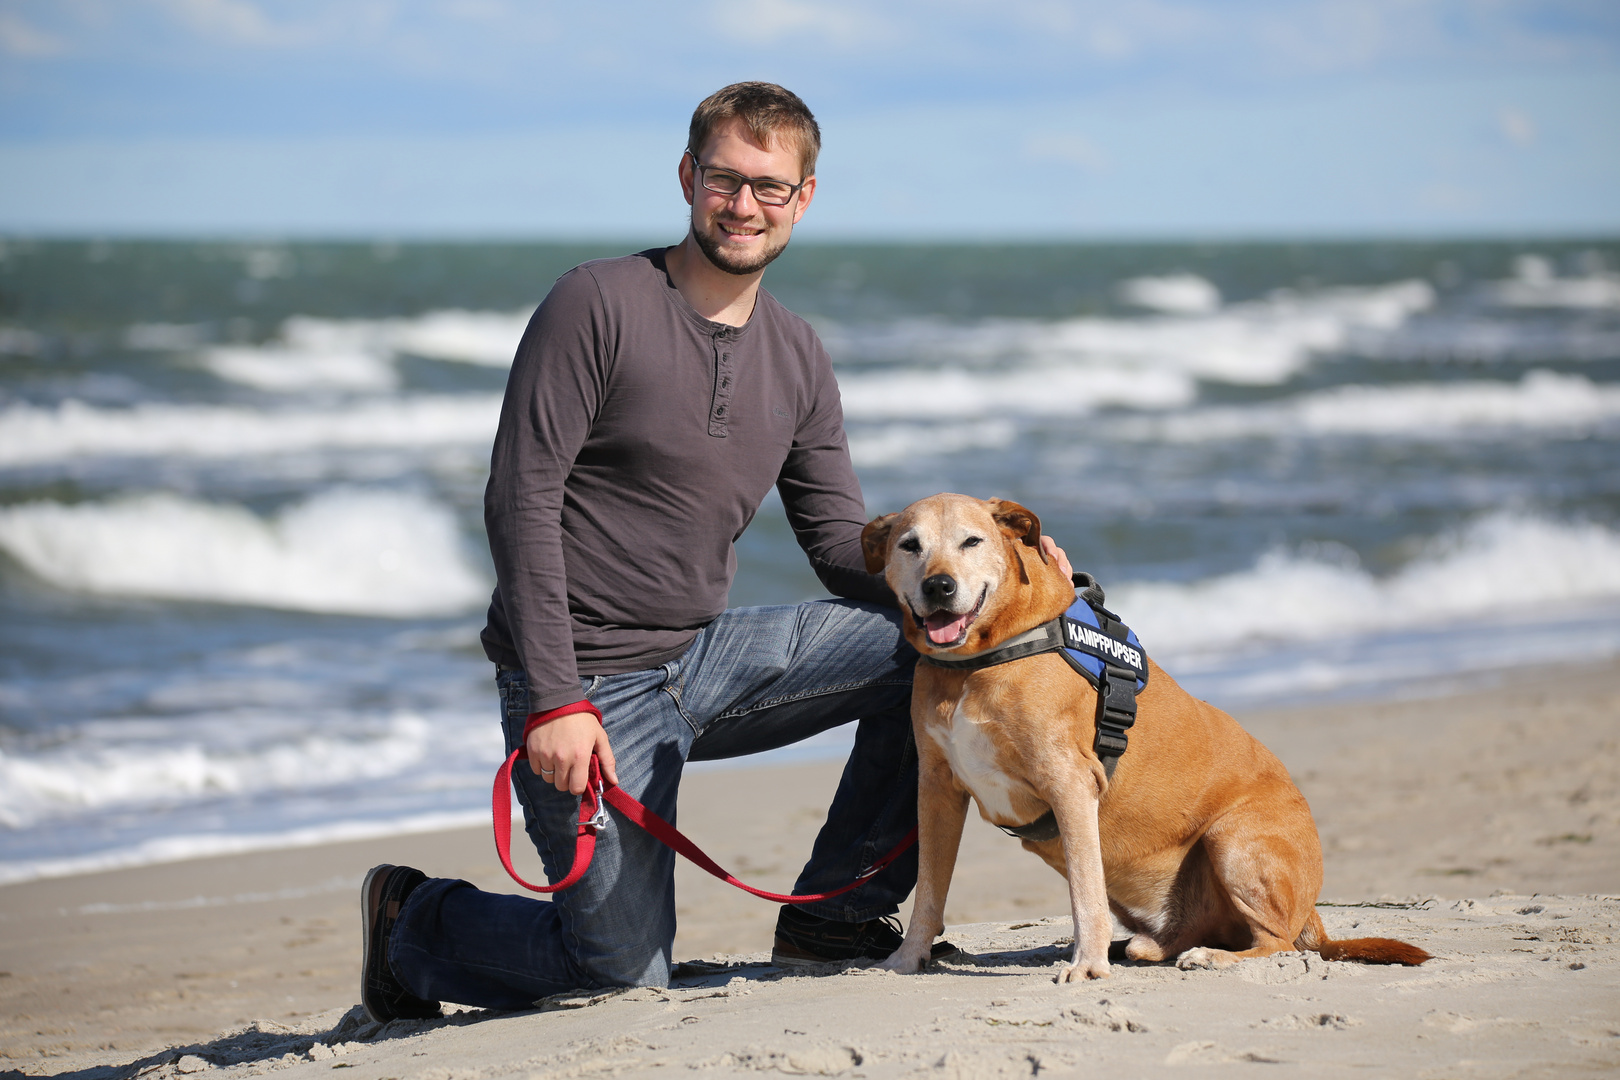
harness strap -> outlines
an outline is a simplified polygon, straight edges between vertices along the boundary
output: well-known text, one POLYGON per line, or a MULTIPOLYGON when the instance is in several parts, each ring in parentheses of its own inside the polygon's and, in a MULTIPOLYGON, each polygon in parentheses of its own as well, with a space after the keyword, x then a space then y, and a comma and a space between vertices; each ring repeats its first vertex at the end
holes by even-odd
POLYGON ((591 757, 588 789, 581 798, 574 861, 567 875, 553 886, 536 886, 524 880, 514 869, 510 856, 512 771, 524 748, 514 749, 496 774, 492 798, 493 828, 498 856, 510 877, 525 888, 541 894, 558 892, 577 883, 588 869, 595 851, 597 830, 609 823, 608 804, 661 842, 716 877, 746 892, 777 903, 804 904, 832 898, 861 886, 907 851, 918 839, 915 827, 891 850, 866 869, 851 883, 827 892, 795 895, 773 893, 750 886, 723 869, 673 826, 616 785, 604 785, 596 755, 591 757))
POLYGON ((1097 693, 1096 734, 1094 749, 1104 766, 1106 776, 1111 779, 1120 756, 1126 751, 1128 743, 1127 731, 1134 725, 1136 718, 1136 673, 1130 669, 1111 664, 1105 666, 1105 675, 1097 693))

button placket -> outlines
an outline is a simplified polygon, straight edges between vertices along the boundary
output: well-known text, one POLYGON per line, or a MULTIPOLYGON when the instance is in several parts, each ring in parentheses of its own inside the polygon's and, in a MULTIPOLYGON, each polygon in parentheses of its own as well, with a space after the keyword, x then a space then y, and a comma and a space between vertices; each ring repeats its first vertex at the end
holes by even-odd
POLYGON ((732 346, 729 333, 723 330, 716 333, 713 338, 715 357, 714 387, 707 433, 712 437, 727 438, 731 403, 735 379, 732 363, 732 346))

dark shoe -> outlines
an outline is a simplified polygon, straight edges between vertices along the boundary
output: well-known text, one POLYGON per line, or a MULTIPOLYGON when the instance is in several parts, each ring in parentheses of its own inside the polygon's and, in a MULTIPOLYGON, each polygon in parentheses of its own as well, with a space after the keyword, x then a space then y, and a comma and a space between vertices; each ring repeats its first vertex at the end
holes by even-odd
POLYGON ((361 893, 363 934, 362 1004, 370 1019, 380 1024, 396 1019, 427 1019, 441 1016, 440 1003, 419 998, 411 994, 396 978, 387 960, 387 945, 405 899, 427 876, 412 868, 383 864, 370 869, 364 880, 361 893))
MULTIPOLYGON (((903 936, 899 920, 892 915, 857 923, 840 922, 811 915, 791 905, 783 905, 779 916, 771 962, 778 967, 804 967, 855 960, 885 960, 902 944, 903 936)), ((932 945, 930 959, 937 960, 954 954, 957 950, 953 945, 942 941, 932 945)))

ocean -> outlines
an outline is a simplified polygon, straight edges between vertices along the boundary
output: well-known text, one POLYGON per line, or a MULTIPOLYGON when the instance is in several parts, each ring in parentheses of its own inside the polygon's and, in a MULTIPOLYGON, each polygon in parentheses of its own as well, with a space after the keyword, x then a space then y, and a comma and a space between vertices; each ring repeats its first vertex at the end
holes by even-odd
MULTIPOLYGON (((0 243, 0 883, 195 856, 487 822, 489 783, 501 754, 492 671, 477 642, 493 574, 481 526, 482 485, 506 370, 529 312, 566 268, 637 245, 6 240, 0 243)), ((815 325, 837 365, 854 459, 873 515, 941 490, 1010 497, 1029 506, 1163 665, 1195 694, 1234 710, 1331 698, 1427 694, 1533 667, 1620 656, 1620 241, 981 245, 796 243, 767 273, 766 286, 815 325)), ((739 543, 733 605, 794 602, 821 594, 772 495, 739 543)), ((773 759, 839 755, 848 735, 837 731, 773 759)))

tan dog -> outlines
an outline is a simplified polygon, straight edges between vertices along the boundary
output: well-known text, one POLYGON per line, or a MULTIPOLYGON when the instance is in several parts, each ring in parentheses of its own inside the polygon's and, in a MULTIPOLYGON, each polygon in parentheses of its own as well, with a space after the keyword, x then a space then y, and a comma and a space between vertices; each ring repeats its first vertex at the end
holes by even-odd
POLYGON ((1429 957, 1422 949, 1386 938, 1329 941, 1314 907, 1324 875, 1319 840, 1308 805, 1280 762, 1224 712, 1191 697, 1152 662, 1128 745, 1110 780, 1094 751, 1096 691, 1057 654, 1047 653, 971 672, 931 665, 925 657, 967 658, 1061 615, 1075 600, 1074 586, 1041 554, 1039 519, 1016 503, 941 493, 868 523, 861 538, 869 572, 882 572, 907 611, 905 634, 923 656, 915 674, 912 713, 920 765, 920 869, 913 917, 903 944, 882 966, 905 973, 919 971, 943 925, 944 904, 971 794, 985 820, 1001 826, 1024 826, 1052 810, 1061 834, 1055 839, 1022 843, 1068 879, 1074 925, 1075 951, 1059 982, 1109 975, 1110 909, 1133 935, 1124 952, 1132 960, 1159 961, 1176 956, 1180 967, 1218 967, 1287 949, 1317 950, 1323 958, 1418 965, 1429 957))

